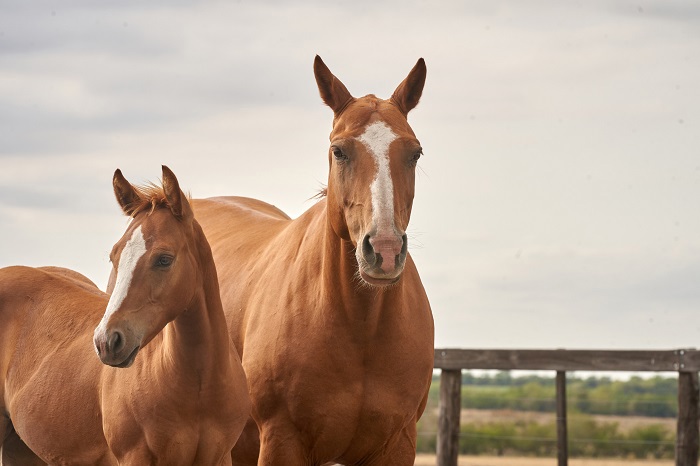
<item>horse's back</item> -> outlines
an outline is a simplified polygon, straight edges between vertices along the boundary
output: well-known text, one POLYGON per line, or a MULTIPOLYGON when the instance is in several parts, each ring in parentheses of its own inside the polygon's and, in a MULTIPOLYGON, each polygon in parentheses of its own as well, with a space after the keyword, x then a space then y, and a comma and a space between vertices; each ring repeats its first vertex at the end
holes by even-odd
POLYGON ((286 214, 276 207, 256 199, 241 197, 218 197, 214 198, 192 200, 191 204, 198 220, 212 248, 219 273, 222 273, 222 265, 227 265, 232 262, 240 264, 259 254, 262 249, 290 224, 291 220, 286 214), (217 260, 222 256, 226 257, 226 261, 217 260))
MULTIPOLYGON (((75 452, 84 448, 81 444, 102 445, 94 452, 89 452, 88 461, 97 464, 106 447, 98 414, 99 402, 96 387, 99 382, 101 366, 92 349, 92 333, 106 304, 106 295, 91 287, 76 273, 66 273, 64 269, 48 269, 15 266, 0 269, 0 379, 0 411, 8 413, 17 432, 30 447, 41 455, 55 450, 54 445, 61 445, 67 456, 60 458, 76 460, 75 452), (57 419, 65 419, 82 429, 77 443, 63 423, 46 422, 47 416, 57 419), (80 386, 81 390, 56 391, 57 387, 80 386), (42 425, 40 429, 26 427, 42 425), (85 413, 76 418, 75 413, 85 413)), ((47 455, 48 462, 60 464, 62 460, 58 457, 52 459, 47 455)))
POLYGON ((201 222, 203 217, 209 217, 214 211, 218 215, 225 215, 227 221, 246 220, 254 219, 262 221, 269 220, 290 220, 290 217, 281 210, 275 206, 257 199, 239 196, 221 196, 202 199, 195 199, 191 201, 197 220, 201 222))
POLYGON ((81 288, 92 293, 99 295, 104 296, 104 292, 99 289, 96 284, 87 277, 80 273, 71 269, 54 266, 44 266, 37 269, 56 275, 72 282, 79 286, 81 288))
MULTIPOLYGON (((98 289, 94 283, 78 272, 58 267, 43 267, 37 268, 21 266, 13 266, 0 269, 0 329, 3 323, 8 324, 10 320, 45 319, 52 321, 64 318, 82 320, 91 315, 98 316, 102 302, 106 303, 107 295, 98 289)), ((74 325, 71 332, 75 330, 74 325)))
MULTIPOLYGON (((9 373, 29 373, 48 359, 56 357, 62 352, 67 351, 79 340, 90 341, 94 327, 97 323, 107 301, 107 295, 99 290, 86 278, 76 272, 58 268, 36 268, 20 266, 13 266, 0 269, 0 354, 0 369, 7 369, 11 365, 9 373), (20 353, 16 358, 14 353, 20 353)), ((90 352, 82 351, 90 356, 95 356, 90 352)), ((6 370, 0 374, 9 374, 6 370)), ((79 365, 81 361, 73 361, 79 365)))
MULTIPOLYGON (((192 204, 196 217, 202 228, 212 249, 220 283, 226 283, 222 293, 232 284, 239 284, 245 282, 245 276, 262 261, 271 244, 278 242, 285 237, 284 233, 293 221, 286 214, 276 207, 259 200, 242 197, 220 197, 193 200, 192 204)), ((227 297, 222 295, 225 309, 227 306, 227 297)))

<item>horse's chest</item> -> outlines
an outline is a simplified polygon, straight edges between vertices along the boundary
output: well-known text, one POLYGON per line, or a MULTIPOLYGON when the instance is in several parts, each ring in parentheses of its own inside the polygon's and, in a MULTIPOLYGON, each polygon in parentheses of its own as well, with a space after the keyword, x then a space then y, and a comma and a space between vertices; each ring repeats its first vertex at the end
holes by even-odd
POLYGON ((427 357, 419 356, 407 357, 400 345, 357 344, 349 334, 326 338, 310 334, 298 345, 288 345, 273 352, 279 356, 272 365, 274 377, 270 377, 269 367, 249 371, 249 380, 253 386, 251 391, 262 411, 262 417, 274 418, 281 413, 290 413, 296 426, 304 426, 310 436, 315 437, 319 444, 352 445, 360 435, 368 440, 363 443, 382 442, 414 420, 429 383, 432 369, 432 348, 427 348, 427 357))
POLYGON ((176 465, 181 464, 216 464, 226 452, 232 448, 231 435, 219 425, 198 420, 192 417, 181 417, 176 420, 173 416, 155 416, 150 420, 140 419, 114 426, 106 430, 110 446, 121 463, 138 464, 147 464, 157 459, 160 464, 176 465))
POLYGON ((288 393, 287 408, 292 415, 294 421, 308 441, 316 445, 318 456, 328 458, 337 458, 351 450, 356 454, 367 455, 382 448, 388 438, 393 438, 409 425, 415 422, 426 384, 420 383, 399 386, 391 380, 390 374, 377 374, 365 373, 363 378, 347 379, 338 375, 333 384, 317 381, 317 390, 305 390, 304 394, 288 393))
POLYGON ((250 310, 243 353, 243 359, 254 404, 254 416, 272 436, 281 426, 290 425, 305 438, 304 443, 316 445, 314 454, 321 458, 336 458, 351 449, 370 454, 415 421, 429 386, 433 361, 432 323, 429 308, 420 304, 385 303, 383 308, 371 307, 352 314, 342 302, 337 308, 325 306, 324 299, 299 302, 299 293, 288 293, 281 305, 274 292, 260 298, 265 305, 250 310))

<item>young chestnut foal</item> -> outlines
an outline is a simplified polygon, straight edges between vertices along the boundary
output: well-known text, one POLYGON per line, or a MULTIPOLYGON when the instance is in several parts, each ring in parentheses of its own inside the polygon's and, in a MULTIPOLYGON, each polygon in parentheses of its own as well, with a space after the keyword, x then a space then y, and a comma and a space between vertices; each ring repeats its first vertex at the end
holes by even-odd
POLYGON ((117 169, 114 176, 114 191, 123 212, 133 218, 112 252, 111 297, 100 291, 80 274, 62 269, 7 267, 0 271, 0 440, 7 441, 4 462, 8 466, 27 453, 18 437, 45 463, 66 465, 230 465, 231 451, 250 413, 250 403, 240 359, 229 337, 220 299, 217 276, 210 247, 174 174, 163 165, 163 187, 133 187, 117 169))

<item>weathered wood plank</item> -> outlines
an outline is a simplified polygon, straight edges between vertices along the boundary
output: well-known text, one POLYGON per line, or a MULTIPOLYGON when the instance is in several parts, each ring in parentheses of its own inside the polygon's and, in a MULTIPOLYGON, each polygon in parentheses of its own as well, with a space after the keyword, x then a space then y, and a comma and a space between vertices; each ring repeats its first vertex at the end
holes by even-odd
POLYGON ((677 429, 676 452, 676 466, 697 466, 698 462, 699 433, 698 416, 698 403, 700 398, 697 372, 685 372, 679 373, 678 388, 678 412, 677 429))
POLYGON ((435 368, 444 369, 477 369, 579 371, 667 371, 696 372, 700 371, 700 353, 696 350, 558 350, 457 349, 435 349, 435 368))
POLYGON ((458 455, 460 424, 461 402, 461 370, 443 370, 441 374, 440 385, 439 414, 438 420, 437 455, 437 466, 457 466, 458 462, 458 455))
POLYGON ((683 349, 675 350, 680 354, 679 369, 677 369, 681 372, 696 372, 700 371, 700 351, 694 349, 683 349))

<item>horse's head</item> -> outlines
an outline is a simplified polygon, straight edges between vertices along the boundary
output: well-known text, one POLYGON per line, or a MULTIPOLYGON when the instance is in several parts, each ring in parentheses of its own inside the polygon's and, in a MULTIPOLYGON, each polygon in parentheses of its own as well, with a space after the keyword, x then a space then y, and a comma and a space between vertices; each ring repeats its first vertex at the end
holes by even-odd
POLYGON ((123 176, 120 170, 115 171, 113 180, 114 190, 117 200, 125 214, 131 216, 132 220, 122 238, 114 245, 110 257, 113 267, 108 288, 111 294, 104 316, 94 333, 94 346, 103 364, 119 367, 130 367, 138 352, 171 321, 188 308, 202 280, 199 264, 198 243, 201 233, 186 197, 182 192, 175 176, 167 167, 163 166, 163 186, 133 187, 123 176))
POLYGON ((419 59, 404 81, 397 87, 390 99, 384 100, 371 95, 355 99, 317 55, 313 68, 322 99, 334 112, 333 128, 330 137, 329 159, 330 169, 327 190, 328 213, 331 225, 337 235, 355 245, 360 277, 369 284, 379 286, 392 284, 399 280, 404 267, 407 251, 406 229, 409 222, 414 194, 416 164, 423 151, 407 120, 407 115, 418 103, 425 83, 426 67, 423 59, 419 59))

